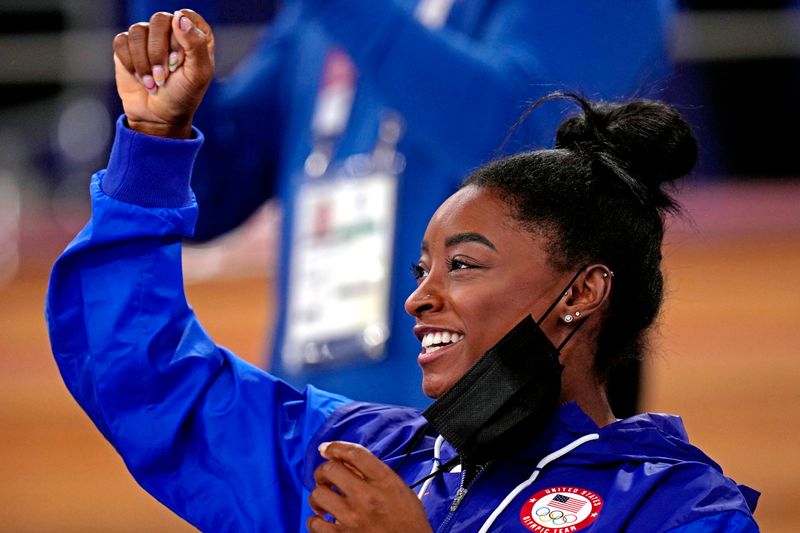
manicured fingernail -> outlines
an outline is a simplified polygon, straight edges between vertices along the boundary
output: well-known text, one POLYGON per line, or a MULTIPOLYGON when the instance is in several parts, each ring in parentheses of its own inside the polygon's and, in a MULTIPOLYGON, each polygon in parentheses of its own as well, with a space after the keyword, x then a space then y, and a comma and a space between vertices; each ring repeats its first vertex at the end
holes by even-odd
POLYGON ((151 94, 155 94, 157 90, 157 85, 153 77, 149 74, 142 77, 142 83, 146 90, 151 94))
POLYGON ((170 72, 174 72, 177 68, 179 59, 179 53, 175 51, 174 51, 169 54, 168 64, 168 68, 170 72))
POLYGON ((158 87, 163 87, 166 77, 166 72, 165 68, 159 65, 155 65, 157 66, 153 66, 152 73, 155 82, 158 87))
POLYGON ((181 16, 179 20, 179 26, 182 31, 187 32, 192 29, 193 26, 191 21, 185 16, 181 16))
POLYGON ((318 446, 318 450, 322 456, 325 456, 325 452, 327 448, 330 444, 330 442, 323 442, 318 446))

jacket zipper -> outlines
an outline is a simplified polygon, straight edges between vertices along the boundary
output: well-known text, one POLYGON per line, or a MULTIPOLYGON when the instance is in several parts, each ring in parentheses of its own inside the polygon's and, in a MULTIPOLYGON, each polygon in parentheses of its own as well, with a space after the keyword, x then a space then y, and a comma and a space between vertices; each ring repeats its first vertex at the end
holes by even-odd
POLYGON ((449 508, 449 513, 442 522, 437 530, 437 533, 444 533, 446 527, 451 521, 468 491, 474 484, 488 465, 488 463, 479 467, 469 484, 465 486, 467 470, 466 466, 462 472, 459 488, 449 508))
POLYGON ((467 489, 463 487, 460 487, 457 492, 455 498, 451 504, 449 509, 451 513, 456 511, 461 501, 466 494, 467 493, 467 489))

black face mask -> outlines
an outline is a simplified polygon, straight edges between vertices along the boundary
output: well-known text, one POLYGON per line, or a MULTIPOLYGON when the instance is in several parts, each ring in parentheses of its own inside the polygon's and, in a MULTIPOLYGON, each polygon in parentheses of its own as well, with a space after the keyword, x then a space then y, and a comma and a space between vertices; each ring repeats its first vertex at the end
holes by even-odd
POLYGON ((533 441, 559 404, 563 366, 558 361, 559 352, 584 321, 579 322, 557 349, 539 326, 554 308, 583 270, 582 268, 537 322, 529 315, 518 324, 470 368, 464 376, 422 413, 430 425, 450 443, 458 453, 463 464, 482 464, 520 448, 533 441))

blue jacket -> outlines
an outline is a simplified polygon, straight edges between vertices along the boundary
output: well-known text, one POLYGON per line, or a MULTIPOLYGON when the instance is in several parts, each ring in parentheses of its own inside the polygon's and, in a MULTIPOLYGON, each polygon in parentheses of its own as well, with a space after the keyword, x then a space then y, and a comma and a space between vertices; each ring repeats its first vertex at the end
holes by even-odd
MULTIPOLYGON (((426 402, 419 386, 419 371, 411 355, 420 349, 408 330, 412 325, 401 304, 416 285, 407 267, 418 259, 419 243, 431 215, 474 167, 493 158, 507 133, 531 101, 561 88, 585 92, 587 97, 612 99, 653 94, 669 71, 666 34, 675 0, 639 0, 623 2, 580 0, 561 2, 538 0, 455 0, 444 27, 433 32, 416 21, 413 12, 420 0, 289 0, 245 61, 226 81, 212 85, 195 120, 208 139, 196 167, 193 185, 201 211, 193 238, 203 241, 235 228, 268 198, 278 198, 282 207, 281 242, 277 280, 279 310, 273 342, 273 372, 298 387, 309 383, 359 399, 423 406, 426 402), (406 131, 398 147, 407 163, 399 182, 389 310, 390 337, 381 362, 363 360, 345 367, 291 374, 280 356, 286 329, 289 252, 294 241, 292 225, 301 172, 312 147, 311 120, 326 51, 336 43, 351 55, 359 77, 349 125, 335 144, 336 160, 374 149, 381 113, 390 109, 402 115, 406 131)), ((515 152, 524 146, 550 146, 561 115, 557 104, 538 109, 506 147, 515 152)), ((170 0, 132 0, 139 16, 163 8, 170 0)), ((195 9, 213 8, 216 0, 195 1, 195 9)))
MULTIPOLYGON (((132 132, 120 120, 108 169, 95 174, 91 186, 93 217, 57 261, 52 272, 46 312, 53 351, 67 387, 117 451, 140 484, 173 511, 204 531, 260 531, 301 532, 310 510, 306 500, 313 485, 311 474, 321 460, 316 450, 320 441, 345 440, 361 443, 397 471, 408 484, 431 472, 436 455, 442 463, 455 454, 447 443, 427 435, 411 450, 405 449, 424 421, 417 409, 357 402, 307 386, 302 393, 262 370, 249 365, 209 338, 184 298, 181 270, 181 240, 192 232, 198 211, 189 187, 192 164, 203 136, 187 141, 159 139, 132 132)), ((444 473, 421 490, 421 499, 434 531, 475 532, 491 520, 490 531, 518 532, 607 531, 758 531, 751 513, 758 494, 725 478, 719 466, 690 443, 678 417, 645 414, 600 428, 574 404, 567 403, 549 420, 542 420, 543 433, 520 452, 487 465, 454 506, 464 473, 444 473)))

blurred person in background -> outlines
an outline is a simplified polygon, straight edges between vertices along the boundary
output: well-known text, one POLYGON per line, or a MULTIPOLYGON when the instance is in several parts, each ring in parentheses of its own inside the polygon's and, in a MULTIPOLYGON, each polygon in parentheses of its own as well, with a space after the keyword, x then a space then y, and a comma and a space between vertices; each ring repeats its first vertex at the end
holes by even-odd
POLYGON ((661 251, 666 214, 678 209, 668 187, 693 169, 698 148, 687 122, 671 107, 649 100, 597 105, 573 96, 583 111, 560 125, 554 149, 523 152, 480 167, 438 208, 427 227, 413 271, 417 285, 404 304, 413 320, 423 391, 436 402, 426 410, 355 401, 308 386, 302 393, 213 343, 186 302, 181 273, 181 240, 192 233, 198 209, 190 188, 192 167, 204 138, 191 121, 214 72, 214 40, 210 27, 194 11, 165 16, 167 32, 152 31, 144 42, 123 32, 114 41, 117 86, 126 113, 119 120, 108 168, 91 179, 93 217, 55 264, 48 293, 47 318, 54 355, 70 390, 146 490, 202 530, 349 532, 502 531, 758 531, 752 515, 759 494, 726 478, 718 465, 691 444, 678 417, 650 413, 618 420, 605 395, 605 375, 617 359, 642 354, 663 298, 661 251), (185 58, 154 91, 142 77, 141 62, 162 65, 178 44, 185 58))
MULTIPOLYGON (((548 147, 559 117, 557 112, 526 122, 504 146, 504 140, 528 102, 557 88, 572 87, 593 98, 616 99, 655 92, 669 71, 665 33, 674 6, 672 0, 650 0, 630 2, 498 0, 290 0, 283 3, 259 44, 230 76, 212 84, 195 121, 205 134, 205 149, 199 154, 191 185, 201 208, 193 239, 206 242, 235 228, 268 199, 278 198, 282 211, 278 278, 278 309, 271 360, 272 371, 297 386, 309 383, 364 400, 423 405, 427 402, 419 388, 419 369, 405 357, 416 349, 414 338, 402 334, 411 324, 398 305, 413 288, 406 273, 418 238, 435 208, 457 188, 460 178, 481 163, 528 143, 548 147)), ((612 401, 621 415, 635 413, 638 394, 638 363, 620 364, 619 378, 612 378, 612 401)), ((157 11, 187 7, 218 12, 216 1, 133 0, 128 10, 141 21, 157 11)), ((156 92, 176 54, 163 65, 136 65, 144 83, 156 92)), ((130 38, 147 38, 146 26, 134 26, 130 38)), ((163 22, 152 19, 149 32, 163 31, 163 22)))

